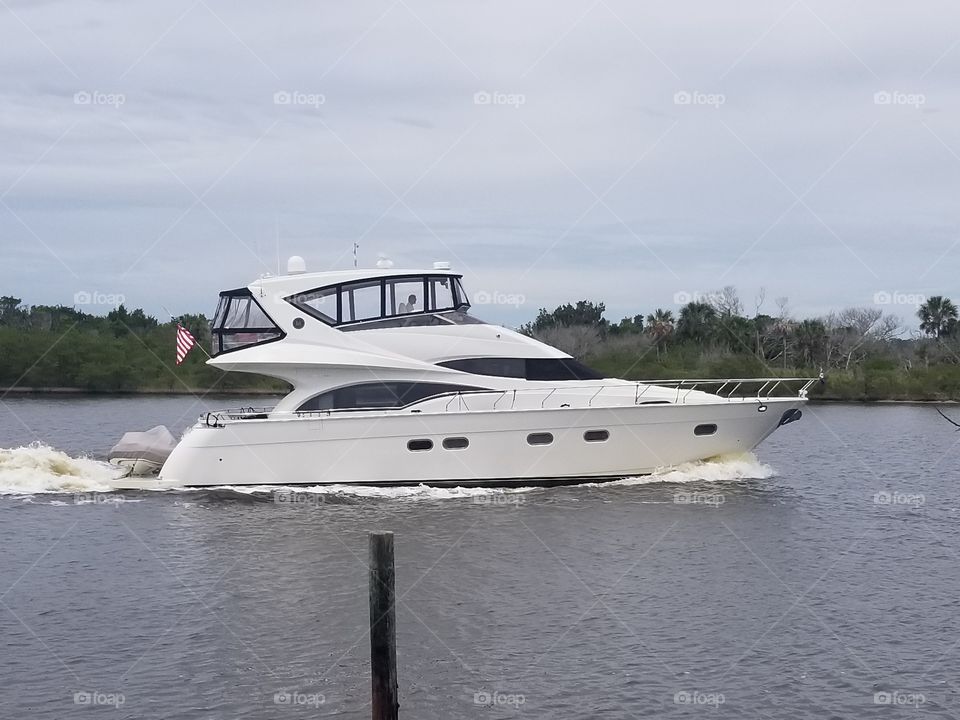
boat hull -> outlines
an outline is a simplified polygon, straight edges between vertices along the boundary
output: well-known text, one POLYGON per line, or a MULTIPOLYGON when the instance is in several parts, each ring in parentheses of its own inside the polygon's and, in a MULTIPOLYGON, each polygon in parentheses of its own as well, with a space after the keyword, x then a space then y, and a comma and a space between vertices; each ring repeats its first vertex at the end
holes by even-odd
POLYGON ((641 475, 681 463, 752 450, 806 401, 797 397, 697 404, 428 413, 345 413, 304 417, 239 420, 215 428, 200 423, 186 434, 162 467, 159 478, 126 478, 119 485, 134 488, 240 485, 311 485, 348 483, 378 485, 515 485, 572 483, 641 475), (529 444, 529 434, 549 433, 554 438, 550 444, 529 444), (468 447, 449 450, 443 442, 452 438, 467 438, 468 447), (606 440, 587 442, 585 432, 607 431, 606 440), (410 450, 409 441, 432 441, 430 450, 410 450), (714 434, 697 435, 693 430, 702 425, 717 425, 714 434))

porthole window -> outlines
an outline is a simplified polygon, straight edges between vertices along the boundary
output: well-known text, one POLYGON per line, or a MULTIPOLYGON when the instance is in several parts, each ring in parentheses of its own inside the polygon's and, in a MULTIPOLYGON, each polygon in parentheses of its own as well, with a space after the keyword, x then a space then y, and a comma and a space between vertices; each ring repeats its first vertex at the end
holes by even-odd
POLYGON ((694 429, 694 435, 699 436, 706 436, 715 434, 717 431, 717 424, 699 424, 694 429))
POLYGON ((535 446, 542 445, 548 445, 552 443, 554 439, 553 434, 546 432, 540 433, 532 433, 528 435, 527 440, 528 444, 535 446))
POLYGON ((293 325, 295 329, 301 329, 305 326, 305 322, 303 318, 298 318, 293 319, 293 325))
POLYGON ((415 439, 408 441, 407 446, 409 451, 430 451, 433 447, 433 441, 429 439, 415 439))
POLYGON ((603 442, 609 439, 609 431, 600 429, 602 430, 589 430, 584 433, 584 440, 588 442, 603 442))
POLYGON ((451 437, 444 439, 442 444, 444 448, 448 450, 468 448, 469 443, 468 439, 464 437, 451 437))

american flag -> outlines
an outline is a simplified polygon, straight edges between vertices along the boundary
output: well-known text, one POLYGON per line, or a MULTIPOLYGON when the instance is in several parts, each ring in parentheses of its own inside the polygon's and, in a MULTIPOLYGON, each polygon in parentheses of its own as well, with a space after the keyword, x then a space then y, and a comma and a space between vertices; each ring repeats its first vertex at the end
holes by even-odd
POLYGON ((189 331, 184 328, 178 322, 177 326, 176 347, 176 364, 179 365, 183 362, 186 356, 196 343, 196 341, 189 331))

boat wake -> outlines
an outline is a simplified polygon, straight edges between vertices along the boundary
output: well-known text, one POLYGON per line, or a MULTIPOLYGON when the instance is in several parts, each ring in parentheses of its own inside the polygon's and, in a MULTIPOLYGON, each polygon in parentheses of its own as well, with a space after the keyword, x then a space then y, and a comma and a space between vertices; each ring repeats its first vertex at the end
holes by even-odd
POLYGON ((727 482, 731 481, 767 479, 776 475, 776 471, 768 465, 761 463, 752 452, 721 456, 707 460, 684 463, 678 466, 656 471, 652 475, 627 478, 609 483, 614 486, 625 486, 654 483, 727 482))
POLYGON ((85 457, 74 458, 63 452, 39 443, 33 443, 27 446, 10 449, 0 449, 0 495, 50 493, 110 492, 119 470, 106 463, 85 457))
MULTIPOLYGON (((47 445, 34 443, 28 446, 0 450, 0 495, 30 495, 44 493, 64 494, 92 492, 111 492, 121 471, 105 462, 86 457, 73 457, 47 445)), ((542 489, 537 487, 503 488, 438 488, 425 486, 383 487, 348 485, 329 485, 308 487, 248 486, 228 486, 205 489, 249 495, 273 494, 277 502, 299 502, 310 496, 401 499, 416 499, 507 498, 542 489)), ((662 483, 718 482, 769 478, 776 474, 771 467, 762 463, 750 452, 684 464, 645 476, 635 477, 604 483, 586 483, 586 487, 621 487, 662 483)), ((169 492, 193 492, 185 490, 170 490, 169 492)))

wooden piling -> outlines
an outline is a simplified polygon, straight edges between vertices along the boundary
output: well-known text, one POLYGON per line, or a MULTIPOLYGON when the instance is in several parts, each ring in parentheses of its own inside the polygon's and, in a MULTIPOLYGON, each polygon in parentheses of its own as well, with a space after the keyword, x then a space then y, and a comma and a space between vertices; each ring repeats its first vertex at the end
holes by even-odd
POLYGON ((369 592, 372 710, 372 720, 397 720, 399 707, 396 650, 394 536, 392 532, 377 532, 369 534, 369 592))

